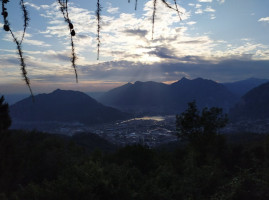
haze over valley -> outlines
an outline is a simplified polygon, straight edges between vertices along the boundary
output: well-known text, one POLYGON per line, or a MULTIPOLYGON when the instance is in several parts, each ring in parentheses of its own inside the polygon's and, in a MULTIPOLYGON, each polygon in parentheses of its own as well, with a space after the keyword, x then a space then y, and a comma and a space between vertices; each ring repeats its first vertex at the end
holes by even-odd
POLYGON ((32 130, 34 129, 47 132, 69 135, 81 132, 89 132, 94 133, 106 139, 115 144, 123 146, 127 144, 145 143, 149 146, 154 146, 177 140, 176 133, 175 118, 176 114, 180 114, 187 109, 188 103, 192 101, 196 102, 199 109, 215 107, 219 107, 223 109, 224 113, 228 114, 230 120, 228 125, 221 131, 224 133, 230 133, 244 131, 249 132, 253 131, 261 133, 267 132, 269 119, 268 100, 269 91, 267 87, 268 80, 252 78, 232 83, 225 83, 223 84, 210 80, 199 78, 191 80, 186 78, 183 78, 173 84, 167 84, 155 82, 140 82, 128 83, 124 85, 103 93, 99 93, 96 101, 88 95, 78 91, 56 89, 53 93, 35 95, 33 102, 31 97, 25 98, 10 106, 10 113, 13 123, 11 128, 32 130))

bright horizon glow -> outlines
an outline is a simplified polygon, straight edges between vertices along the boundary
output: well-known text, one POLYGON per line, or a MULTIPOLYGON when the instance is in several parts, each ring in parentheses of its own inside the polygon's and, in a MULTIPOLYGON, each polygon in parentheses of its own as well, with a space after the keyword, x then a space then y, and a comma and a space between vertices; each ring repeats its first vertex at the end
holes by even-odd
MULTIPOLYGON (((68 29, 59 10, 56 1, 26 0, 26 4, 31 18, 23 46, 29 76, 34 93, 48 92, 58 88, 79 90, 87 92, 92 91, 104 91, 124 84, 128 82, 141 81, 153 81, 169 83, 185 77, 193 79, 199 77, 210 79, 220 82, 227 82, 245 79, 250 77, 263 78, 268 78, 269 70, 269 40, 268 36, 269 28, 269 2, 265 1, 239 0, 235 1, 213 0, 193 0, 186 2, 178 2, 182 20, 180 21, 177 13, 165 7, 162 3, 158 1, 153 41, 151 38, 151 31, 152 1, 138 0, 138 10, 134 12, 134 2, 128 5, 128 0, 110 1, 103 1, 101 38, 100 61, 96 61, 96 29, 97 25, 95 16, 96 2, 83 0, 70 1, 69 8, 70 16, 76 32, 75 43, 78 59, 77 64, 79 83, 75 84, 75 77, 70 61, 70 41, 68 29)), ((28 93, 27 88, 22 80, 16 48, 9 34, 1 30, 0 35, 0 93, 28 93)), ((17 1, 8 2, 9 20, 16 35, 22 34, 22 20, 17 18, 22 16, 17 1)), ((173 6, 173 1, 167 1, 173 6)), ((2 27, 3 20, 0 25, 2 27)))

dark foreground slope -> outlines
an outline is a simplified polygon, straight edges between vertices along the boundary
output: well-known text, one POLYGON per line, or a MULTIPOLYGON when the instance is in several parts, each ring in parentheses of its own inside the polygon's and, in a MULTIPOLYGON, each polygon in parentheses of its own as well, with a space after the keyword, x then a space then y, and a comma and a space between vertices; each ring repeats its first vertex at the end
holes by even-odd
POLYGON ((269 119, 269 82, 266 83, 261 85, 253 89, 243 96, 240 101, 236 106, 232 108, 230 114, 230 118, 233 120, 250 120, 265 119, 269 119))
POLYGON ((86 124, 92 124, 108 122, 126 118, 128 115, 114 108, 108 107, 103 105, 82 92, 61 90, 58 89, 51 93, 47 94, 41 94, 34 97, 34 103, 30 97, 20 101, 10 107, 10 113, 13 120, 18 121, 47 121, 54 122, 52 121, 63 122, 78 122, 86 124))
POLYGON ((221 137, 209 146, 205 147, 201 146, 183 145, 170 152, 153 150, 139 145, 125 147, 108 154, 98 151, 87 153, 84 148, 75 144, 71 138, 35 132, 8 131, 0 133, 0 200, 8 200, 49 200, 72 200, 76 199, 85 200, 91 199, 96 200, 141 200, 145 199, 156 200, 197 199, 201 200, 214 199, 269 200, 269 179, 268 175, 269 167, 268 157, 269 139, 267 135, 260 141, 236 144, 227 144, 221 137))

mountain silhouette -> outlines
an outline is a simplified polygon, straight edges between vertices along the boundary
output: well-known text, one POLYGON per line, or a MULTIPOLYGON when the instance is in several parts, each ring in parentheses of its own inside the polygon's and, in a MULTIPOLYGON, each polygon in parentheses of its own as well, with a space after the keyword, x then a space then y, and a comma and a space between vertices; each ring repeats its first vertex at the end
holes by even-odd
POLYGON ((199 78, 192 80, 184 78, 170 85, 154 82, 142 82, 138 81, 133 84, 129 83, 120 87, 111 90, 107 92, 97 100, 104 104, 118 108, 122 110, 137 113, 137 112, 153 114, 173 114, 181 112, 186 109, 188 102, 195 100, 199 108, 216 106, 221 107, 228 111, 231 106, 238 100, 238 97, 232 93, 223 85, 210 80, 199 78))
POLYGON ((247 93, 247 92, 256 87, 269 81, 268 79, 267 79, 250 78, 243 80, 234 82, 226 83, 222 83, 226 88, 232 92, 237 95, 241 97, 247 93))
POLYGON ((34 103, 30 97, 29 97, 18 102, 11 106, 10 107, 10 112, 11 116, 14 120, 27 121, 42 121, 75 122, 80 122, 86 124, 93 124, 113 121, 121 119, 125 119, 128 115, 114 108, 108 107, 103 105, 84 93, 78 91, 64 90, 57 89, 53 92, 48 94, 40 94, 34 97, 34 103))
POLYGON ((269 118, 269 82, 266 83, 261 85, 251 90, 246 94, 242 97, 238 104, 235 105, 231 110, 230 114, 230 118, 233 120, 249 120, 264 119, 269 118))

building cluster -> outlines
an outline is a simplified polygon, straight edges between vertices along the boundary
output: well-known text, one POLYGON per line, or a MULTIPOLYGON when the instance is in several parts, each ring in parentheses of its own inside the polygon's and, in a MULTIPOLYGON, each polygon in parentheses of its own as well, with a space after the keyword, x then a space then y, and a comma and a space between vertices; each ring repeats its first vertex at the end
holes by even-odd
POLYGON ((111 124, 107 124, 100 126, 96 126, 91 128, 91 132, 93 132, 113 143, 119 146, 122 146, 134 144, 140 144, 152 147, 162 144, 171 142, 177 140, 175 129, 175 116, 166 116, 161 119, 157 119, 148 117, 142 118, 136 118, 131 120, 123 121, 111 124))

